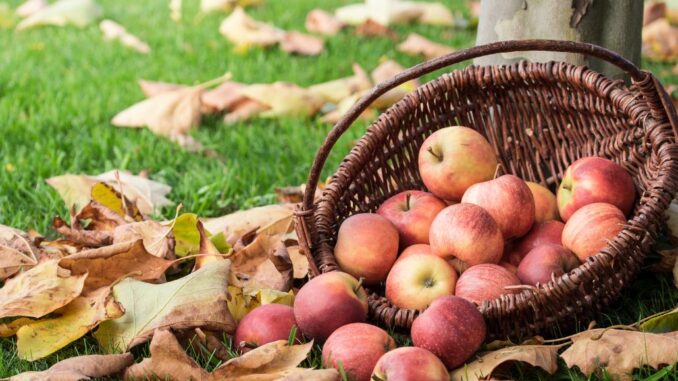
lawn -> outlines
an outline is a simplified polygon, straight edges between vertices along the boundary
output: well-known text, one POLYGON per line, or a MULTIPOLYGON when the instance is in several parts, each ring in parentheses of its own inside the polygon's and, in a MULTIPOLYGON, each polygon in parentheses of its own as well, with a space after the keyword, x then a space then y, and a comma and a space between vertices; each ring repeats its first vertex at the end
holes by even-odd
MULTIPOLYGON (((233 52, 231 44, 217 32, 223 14, 199 15, 197 1, 184 1, 183 20, 179 25, 170 19, 166 0, 100 0, 105 17, 117 21, 149 43, 153 50, 147 57, 114 43, 104 42, 97 24, 82 29, 50 27, 22 32, 0 28, 0 223, 26 230, 32 228, 47 234, 54 214, 68 215, 67 210, 57 193, 45 183, 44 179, 66 173, 96 174, 117 168, 134 172, 149 171, 151 178, 172 185, 171 200, 185 204, 185 210, 204 216, 218 216, 234 210, 274 202, 274 188, 304 182, 316 150, 331 127, 312 119, 259 119, 226 127, 217 117, 205 119, 192 136, 215 154, 207 155, 186 152, 176 145, 145 130, 114 128, 110 123, 113 114, 144 98, 135 81, 140 78, 190 84, 202 82, 230 71, 235 79, 246 83, 288 81, 304 86, 350 75, 353 61, 370 70, 384 57, 395 59, 406 67, 420 61, 396 51, 394 42, 386 38, 357 39, 350 29, 326 40, 326 52, 317 57, 291 56, 275 48, 267 50, 253 49, 244 54, 233 52)), ((622 299, 607 310, 600 325, 629 324, 643 317, 676 306, 678 293, 668 277, 645 273, 628 289, 622 299)), ((306 13, 320 4, 328 10, 351 0, 266 0, 266 5, 249 11, 254 18, 271 22, 284 29, 303 31, 306 13)), ((98 353, 94 339, 86 338, 46 359, 30 363, 17 359, 14 340, 0 338, 0 378, 29 370, 42 370, 63 358, 82 353, 98 353)), ((410 30, 457 48, 473 46, 474 31, 411 25, 393 27, 403 38, 410 30)), ((328 164, 327 175, 338 164, 353 140, 362 134, 364 123, 355 126, 337 147, 328 164)), ((678 83, 678 77, 670 74, 670 65, 649 65, 667 83, 678 83)), ((580 372, 561 369, 557 376, 563 379, 586 379, 580 372)), ((545 379, 545 374, 521 368, 516 375, 545 379)), ((463 0, 447 0, 447 5, 466 13, 463 0)), ((167 207, 162 217, 172 217, 175 207, 167 207)), ((649 370, 639 372, 640 380, 652 374, 649 370)), ((134 352, 141 357, 147 348, 140 348, 134 352)), ((12 0, 7 3, 13 8, 21 1, 12 0)), ((678 379, 678 373, 673 369, 673 379, 678 379)))

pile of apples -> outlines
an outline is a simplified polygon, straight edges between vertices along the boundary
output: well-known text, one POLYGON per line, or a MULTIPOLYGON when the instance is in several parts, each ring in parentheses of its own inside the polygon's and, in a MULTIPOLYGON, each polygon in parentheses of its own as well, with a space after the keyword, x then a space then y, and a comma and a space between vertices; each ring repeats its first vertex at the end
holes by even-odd
POLYGON ((623 167, 601 157, 588 157, 577 160, 567 168, 556 195, 540 184, 525 181, 513 175, 496 176, 498 164, 494 149, 482 135, 470 128, 455 126, 438 130, 425 140, 419 152, 418 164, 421 177, 429 192, 410 190, 395 195, 386 200, 375 213, 356 214, 346 219, 339 228, 334 254, 341 271, 327 273, 314 278, 299 290, 293 307, 265 305, 254 310, 239 325, 235 338, 236 343, 253 342, 259 345, 278 339, 286 339, 293 324, 307 337, 323 343, 323 365, 343 370, 352 381, 448 380, 448 370, 459 367, 477 351, 485 340, 486 325, 476 305, 516 291, 522 283, 538 287, 570 271, 598 252, 621 231, 633 207, 636 194, 632 178, 623 167), (423 310, 411 325, 412 347, 395 348, 395 342, 383 329, 365 323, 368 313, 367 294, 363 285, 380 292, 394 305, 402 309, 423 310))

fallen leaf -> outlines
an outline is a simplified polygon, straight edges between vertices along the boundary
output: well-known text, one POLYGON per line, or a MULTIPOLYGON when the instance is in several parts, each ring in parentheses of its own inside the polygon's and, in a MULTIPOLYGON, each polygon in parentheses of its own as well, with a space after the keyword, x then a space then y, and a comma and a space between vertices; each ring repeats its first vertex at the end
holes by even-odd
POLYGON ((670 62, 678 60, 678 27, 671 26, 667 19, 663 18, 656 20, 649 24, 643 27, 642 34, 642 52, 645 57, 653 61, 670 62))
POLYGON ((389 38, 393 40, 397 40, 398 36, 396 32, 384 25, 370 18, 363 23, 358 26, 355 31, 356 35, 364 37, 385 37, 389 38))
POLYGON ((199 346, 204 355, 211 356, 223 361, 227 361, 232 357, 229 352, 229 349, 224 345, 223 336, 216 332, 204 331, 199 328, 195 328, 193 332, 196 333, 190 337, 190 333, 184 336, 189 336, 189 343, 193 343, 197 340, 201 345, 199 346))
MULTIPOLYGON (((362 92, 347 97, 341 100, 337 105, 336 109, 332 110, 324 115, 320 120, 324 123, 336 124, 366 92, 362 92)), ((377 114, 374 107, 370 107, 363 111, 358 118, 361 120, 368 121, 375 119, 377 114)), ((385 94, 376 101, 378 101, 388 94, 397 89, 393 89, 385 94)))
POLYGON ((131 34, 121 25, 111 20, 102 20, 99 26, 104 35, 104 40, 119 40, 121 44, 133 49, 142 54, 147 54, 152 50, 148 44, 137 37, 131 34))
POLYGON ((305 279, 308 274, 309 270, 309 262, 307 257, 301 252, 301 248, 297 245, 292 246, 288 246, 287 249, 288 254, 293 266, 293 275, 294 279, 305 279))
POLYGON ((38 250, 25 232, 0 224, 0 281, 1 281, 15 274, 21 270, 27 269, 37 264, 38 260, 38 250))
POLYGON ((219 86, 203 93, 202 100, 204 106, 210 113, 226 111, 230 111, 240 102, 244 101, 246 98, 239 93, 239 91, 246 86, 244 84, 232 81, 226 81, 219 86))
POLYGON ((234 253, 229 257, 232 262, 229 284, 246 289, 254 290, 266 288, 284 291, 288 291, 291 287, 293 279, 293 267, 281 236, 287 232, 279 232, 272 229, 259 229, 258 231, 247 234, 241 238, 240 243, 234 246, 234 253), (241 249, 237 248, 240 245, 245 245, 241 249))
POLYGON ((324 102, 333 103, 338 103, 350 96, 372 88, 372 84, 366 72, 357 64, 353 64, 354 75, 310 86, 308 91, 318 96, 323 98, 324 102))
POLYGON ((125 314, 120 318, 102 323, 94 335, 104 350, 112 351, 130 348, 147 341, 153 335, 153 331, 158 328, 190 329, 195 327, 232 333, 235 328, 235 323, 229 312, 226 304, 230 261, 218 261, 207 265, 199 270, 179 279, 166 283, 155 285, 128 278, 113 287, 113 295, 125 310, 125 314))
POLYGON ((647 25, 658 19, 665 17, 667 8, 665 1, 658 1, 652 0, 650 1, 646 1, 644 5, 643 20, 643 26, 647 25))
POLYGON ((554 374, 558 368, 557 360, 559 346, 541 345, 518 345, 480 354, 478 359, 466 364, 459 368, 452 371, 450 376, 452 381, 473 381, 482 380, 490 377, 499 366, 509 363, 518 362, 523 362, 543 369, 550 374, 554 374))
POLYGON ((172 226, 162 226, 164 225, 152 220, 136 222, 118 226, 113 233, 113 244, 134 241, 141 239, 146 250, 151 254, 159 258, 175 259, 174 250, 175 242, 172 233, 172 226))
POLYGON ((112 234, 106 231, 100 231, 84 230, 78 227, 69 226, 65 221, 58 216, 55 216, 52 222, 52 228, 60 234, 66 237, 70 241, 76 242, 81 245, 89 247, 100 247, 110 245, 113 239, 112 234))
POLYGON ((67 270, 59 267, 57 260, 49 260, 38 264, 32 268, 6 281, 4 285, 0 290, 0 318, 15 316, 33 317, 39 318, 60 308, 69 303, 81 293, 87 274, 79 275, 73 275, 67 270))
MULTIPOLYGON (((416 79, 404 83, 382 95, 378 99, 373 102, 372 107, 380 109, 384 109, 389 107, 397 102, 407 94, 415 90, 420 85, 416 79)), ((378 84, 392 78, 396 75, 405 70, 400 64, 392 60, 385 60, 371 72, 371 76, 374 83, 378 84)))
POLYGON ((397 46, 398 51, 414 56, 421 55, 428 60, 442 56, 456 51, 451 47, 436 43, 427 39, 424 37, 415 33, 411 33, 405 40, 397 46))
POLYGON ((195 259, 195 264, 192 271, 196 271, 203 267, 209 263, 226 260, 222 254, 210 240, 207 235, 201 222, 197 221, 196 227, 199 233, 200 241, 199 252, 200 256, 195 259))
POLYGON ((266 111, 270 109, 269 107, 257 101, 249 99, 244 99, 243 101, 239 102, 233 106, 229 113, 225 115, 223 120, 224 124, 228 125, 237 123, 242 121, 247 120, 266 111))
POLYGON ((180 22, 182 17, 182 0, 170 0, 169 5, 170 14, 170 18, 175 22, 180 22))
POLYGON ((259 21, 253 19, 246 13, 242 7, 236 7, 232 13, 222 22, 219 28, 219 32, 229 40, 236 45, 236 49, 246 48, 250 46, 260 46, 264 47, 276 44, 283 39, 285 32, 282 30, 270 24, 259 21))
POLYGON ((604 368, 611 377, 623 380, 631 380, 633 370, 645 365, 655 368, 676 362, 678 350, 678 332, 660 334, 613 329, 593 329, 578 334, 572 337, 572 344, 561 356, 569 368, 576 366, 587 376, 604 368))
POLYGON ((72 24, 79 27, 84 27, 99 18, 102 13, 101 9, 94 0, 60 0, 37 11, 20 22, 17 26, 16 30, 23 30, 39 26, 48 25, 63 26, 68 24, 72 24))
POLYGON ((159 94, 179 89, 183 89, 187 87, 186 85, 175 84, 166 82, 152 81, 142 79, 138 79, 138 83, 143 93, 147 98, 152 97, 159 94))
POLYGON ((28 17, 37 12, 49 6, 48 0, 27 0, 21 5, 16 9, 16 14, 21 17, 28 17))
POLYGON ((18 318, 6 323, 0 323, 0 337, 9 337, 14 336, 19 329, 25 325, 29 324, 35 321, 35 319, 25 318, 18 318))
POLYGON ((229 296, 227 300, 230 313, 236 321, 240 321, 244 316, 259 306, 267 304, 281 304, 293 306, 294 298, 294 294, 292 290, 285 292, 277 290, 267 289, 249 290, 247 291, 240 287, 232 286, 228 287, 229 296))
MULTIPOLYGON (((197 228, 198 218, 196 214, 190 213, 184 213, 176 218, 173 224, 173 233, 175 240, 175 254, 180 257, 193 254, 197 254, 200 248, 200 233, 197 228)), ((209 232, 214 230, 208 229, 209 232)))
POLYGON ((207 13, 207 12, 218 11, 231 12, 235 7, 239 6, 244 7, 260 5, 264 0, 201 0, 200 7, 201 11, 207 13))
POLYGON ((335 12, 336 17, 343 22, 353 25, 358 25, 363 23, 369 19, 371 19, 385 26, 393 24, 415 22, 432 25, 445 26, 451 26, 455 25, 455 18, 447 7, 439 3, 422 2, 394 0, 366 0, 364 3, 352 4, 338 8, 335 12))
MULTIPOLYGON (((259 227, 265 227, 272 224, 277 224, 281 221, 287 221, 288 225, 292 221, 293 211, 291 205, 268 205, 235 212, 231 214, 220 217, 207 219, 202 220, 204 228, 211 232, 216 233, 221 232, 229 240, 237 239, 245 233, 259 227)), ((197 235, 196 241, 200 242, 197 235)))
POLYGON ((324 41, 316 37, 307 35, 296 31, 292 31, 284 34, 284 35, 280 41, 280 45, 282 50, 289 53, 296 53, 304 55, 318 55, 324 51, 324 41))
POLYGON ((344 23, 342 22, 332 14, 321 9, 313 9, 308 14, 305 21, 305 26, 306 30, 312 33, 316 33, 325 35, 334 36, 344 27, 344 23))
POLYGON ((77 225, 78 228, 81 228, 81 221, 85 220, 88 221, 87 230, 102 231, 113 232, 117 227, 128 223, 128 220, 125 219, 126 215, 121 204, 119 208, 111 209, 95 201, 92 201, 87 205, 76 215, 72 219, 74 220, 73 225, 77 225))
POLYGON ((84 296, 80 296, 65 306, 54 312, 57 316, 35 321, 25 325, 17 330, 17 349, 18 357, 24 360, 33 361, 46 357, 85 335, 103 321, 117 318, 123 315, 124 311, 118 303, 112 297, 110 287, 103 287, 84 296))
POLYGON ((135 362, 131 353, 123 353, 125 354, 107 355, 88 355, 73 357, 61 361, 44 371, 35 372, 35 371, 22 373, 10 378, 9 381, 76 381, 111 376, 120 373, 135 362))
POLYGON ((457 25, 459 23, 448 7, 441 3, 421 3, 409 2, 413 4, 421 10, 421 14, 417 19, 417 21, 423 24, 441 26, 446 26, 448 27, 457 25))
POLYGON ((241 90, 240 93, 248 98, 256 101, 270 108, 271 109, 261 113, 262 117, 293 116, 310 116, 316 113, 321 107, 323 103, 323 99, 306 89, 291 83, 283 82, 277 82, 270 84, 258 84, 250 85, 241 90))
POLYGON ((650 319, 646 321, 639 325, 640 329, 645 332, 661 333, 665 333, 669 332, 678 331, 678 308, 650 319))
POLYGON ((120 243, 95 249, 88 250, 68 256, 60 260, 59 265, 69 270, 75 275, 88 274, 84 286, 84 293, 101 287, 109 286, 123 277, 128 276, 143 281, 157 281, 162 278, 163 273, 175 262, 156 257, 146 251, 142 240, 120 243))

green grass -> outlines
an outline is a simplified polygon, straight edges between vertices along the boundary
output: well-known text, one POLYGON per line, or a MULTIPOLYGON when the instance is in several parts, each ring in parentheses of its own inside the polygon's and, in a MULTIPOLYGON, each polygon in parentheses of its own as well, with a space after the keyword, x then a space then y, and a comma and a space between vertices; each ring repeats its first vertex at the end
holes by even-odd
MULTIPOLYGON (((326 52, 318 57, 289 56, 275 48, 267 50, 254 49, 245 54, 235 54, 230 44, 217 32, 223 14, 198 15, 197 1, 184 1, 183 22, 177 25, 169 19, 168 1, 100 0, 105 17, 117 21, 149 43, 154 51, 148 56, 138 54, 115 43, 104 42, 96 24, 83 29, 50 27, 17 33, 11 29, 0 29, 0 223, 23 229, 31 228, 47 233, 53 214, 67 215, 67 211, 58 195, 43 180, 69 172, 95 174, 117 168, 138 172, 146 169, 154 179, 174 186, 170 199, 185 204, 185 210, 204 216, 216 216, 238 209, 272 202, 275 187, 303 183, 316 150, 331 127, 310 119, 259 119, 227 127, 216 118, 207 118, 192 135, 207 148, 217 153, 216 157, 185 152, 176 145, 145 130, 113 128, 109 122, 113 114, 144 98, 136 83, 137 78, 183 83, 198 83, 231 71, 235 79, 246 83, 288 81, 304 86, 350 75, 352 62, 356 62, 369 70, 376 66, 382 57, 394 58, 406 67, 420 61, 397 52, 393 42, 384 38, 358 39, 348 30, 326 40, 326 52)), ((642 317, 675 306, 678 296, 668 277, 645 275, 628 290, 623 298, 606 312, 604 324, 630 323, 642 317)), ((265 6, 250 11, 255 18, 272 22, 280 28, 303 31, 304 15, 319 4, 329 10, 350 0, 268 0, 265 6)), ((0 378, 24 371, 45 369, 55 362, 71 356, 99 351, 96 342, 88 337, 45 359, 30 363, 17 359, 14 339, 0 339, 0 378)), ((402 38, 411 30, 458 48, 473 46, 474 32, 413 25, 395 27, 402 38)), ((351 141, 361 135, 365 124, 357 124, 340 142, 330 158, 325 174, 330 174, 350 147, 351 141)), ((678 82, 667 65, 652 65, 652 69, 669 82, 678 82)), ((516 374, 522 378, 547 379, 544 373, 521 367, 516 374)), ((562 367, 557 376, 562 379, 586 379, 581 374, 562 367)), ((447 0, 452 8, 464 11, 464 0, 447 0)), ((201 358, 200 362, 211 368, 216 366, 215 359, 201 358)), ((172 217, 175 208, 169 207, 162 212, 163 217, 172 217)), ((147 346, 134 350, 138 358, 147 353, 147 346)), ((652 371, 641 371, 638 379, 649 376, 652 371)), ((312 364, 319 365, 317 349, 312 364)), ((14 8, 20 1, 13 0, 8 3, 14 8)), ((678 378, 675 367, 669 377, 678 378)))

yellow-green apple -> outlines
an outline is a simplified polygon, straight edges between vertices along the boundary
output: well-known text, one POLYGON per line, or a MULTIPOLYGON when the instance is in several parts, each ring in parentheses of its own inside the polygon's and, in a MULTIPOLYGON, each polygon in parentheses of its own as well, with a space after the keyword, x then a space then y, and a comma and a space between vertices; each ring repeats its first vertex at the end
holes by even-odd
POLYGON ((456 271, 443 259, 435 255, 421 254, 412 254, 396 262, 387 277, 385 289, 387 299, 400 308, 418 310, 424 309, 435 299, 443 295, 450 295, 454 293, 457 279, 456 271))
POLYGON ((517 267, 522 259, 526 256, 528 252, 537 247, 547 244, 555 244, 560 245, 562 241, 562 234, 565 224, 556 220, 551 220, 535 224, 529 232, 511 245, 505 253, 502 261, 508 262, 517 267))
POLYGON ((349 323, 366 321, 368 311, 367 294, 358 280, 346 273, 335 271, 320 275, 312 279, 299 290, 294 300, 294 314, 298 327, 307 337, 323 342, 338 328, 349 323))
POLYGON ((391 267, 397 258, 399 246, 399 237, 397 229, 390 221, 381 215, 369 213, 360 213, 349 217, 340 226, 334 252, 339 267, 345 272, 357 278, 364 278, 364 283, 373 285, 384 281, 391 267))
POLYGON ((400 260, 414 254, 423 254, 434 255, 429 244, 415 244, 405 248, 401 253, 397 259, 400 260))
POLYGON ((331 334, 323 346, 322 351, 323 367, 328 368, 333 367, 337 369, 343 369, 349 380, 358 381, 370 381, 371 374, 380 357, 389 351, 396 348, 395 342, 386 331, 373 325, 362 323, 350 323, 339 328, 331 334))
POLYGON ((395 226, 399 233, 401 247, 405 247, 417 244, 428 244, 429 240, 429 232, 430 226, 433 220, 438 213, 448 205, 445 202, 428 192, 412 190, 399 193, 384 201, 377 211, 377 214, 381 215, 390 221, 395 226))
POLYGON ((557 202, 556 195, 546 187, 540 184, 534 182, 526 181, 526 183, 533 195, 535 206, 535 224, 546 221, 559 219, 558 205, 557 202))
POLYGON ((411 335, 414 346, 429 350, 441 360, 448 369, 453 369, 461 365, 479 349, 486 337, 486 324, 476 306, 464 299, 456 296, 445 296, 435 300, 430 307, 413 321, 411 329, 411 335))
POLYGON ((523 259, 518 267, 516 274, 522 283, 534 285, 548 283, 554 277, 558 277, 566 273, 579 266, 580 263, 576 256, 569 250, 560 245, 546 244, 532 249, 523 259))
POLYGON ((423 182, 431 193, 445 200, 454 201, 459 201, 467 188, 476 183, 492 179, 497 168, 497 159, 493 148, 481 134, 470 128, 459 126, 445 127, 435 132, 424 141, 419 151, 418 162, 419 171, 423 182))
POLYGON ((378 361, 372 374, 372 381, 382 380, 387 381, 449 381, 449 375, 445 366, 438 357, 426 349, 415 347, 401 347, 390 351, 383 355, 378 361))
POLYGON ((635 198, 635 189, 633 181, 628 172, 621 166, 609 160, 598 157, 585 157, 574 162, 566 170, 557 192, 557 201, 561 218, 566 222, 580 208, 586 205, 594 203, 610 203, 620 209, 625 216, 631 212, 635 198))
POLYGON ((455 295, 480 305, 485 301, 489 301, 495 299, 504 294, 513 293, 504 287, 522 284, 519 279, 515 274, 501 266, 493 264, 479 264, 481 265, 472 266, 462 273, 458 280, 455 295))
MULTIPOLYGON (((260 346, 275 341, 288 339, 292 329, 296 324, 293 308, 287 305, 275 304, 267 304, 256 308, 244 316, 238 325, 234 337, 234 342, 238 348, 243 353, 249 351, 251 348, 260 346)), ((301 341, 301 333, 297 331, 297 339, 301 341)))
POLYGON ((605 203, 592 203, 584 206, 580 208, 570 217, 565 225, 562 235, 562 243, 564 247, 570 250, 583 262, 588 258, 600 252, 607 244, 611 240, 623 229, 626 219, 622 211, 613 205, 605 203))
POLYGON ((500 228, 491 215, 483 208, 473 204, 465 203, 459 203, 443 209, 436 217, 431 225, 429 241, 432 251, 438 256, 449 259, 455 257, 469 265, 484 263, 498 263, 501 259, 504 246, 504 240, 500 228))
POLYGON ((526 183, 521 179, 513 175, 504 175, 495 179, 475 184, 468 188, 462 198, 462 203, 469 203, 478 205, 488 211, 498 225, 505 239, 510 239, 520 237, 526 234, 533 225, 535 217, 535 203, 532 193, 526 183))

